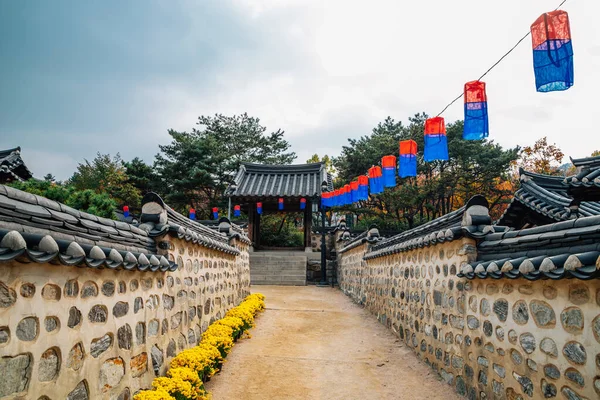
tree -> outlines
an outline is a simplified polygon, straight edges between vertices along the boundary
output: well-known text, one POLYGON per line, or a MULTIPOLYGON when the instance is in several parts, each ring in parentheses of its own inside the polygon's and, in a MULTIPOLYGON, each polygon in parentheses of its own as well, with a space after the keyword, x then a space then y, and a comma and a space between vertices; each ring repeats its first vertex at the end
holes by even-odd
POLYGON ((328 155, 324 155, 321 159, 319 155, 315 153, 307 161, 306 159, 306 163, 316 163, 321 162, 325 163, 325 166, 328 173, 332 175, 335 175, 336 171, 334 166, 333 165, 333 161, 328 155))
POLYGON ((58 183, 54 183, 47 180, 41 180, 31 179, 25 182, 14 182, 9 185, 23 191, 41 196, 67 205, 81 211, 107 218, 114 218, 114 211, 117 206, 116 202, 106 193, 96 193, 92 190, 88 189, 80 191, 71 186, 58 183))
POLYGON ((565 154, 554 144, 548 144, 546 136, 536 141, 533 146, 527 146, 522 149, 518 163, 519 166, 528 171, 541 174, 552 175, 559 175, 560 173, 559 167, 565 154))
POLYGON ((127 178, 127 182, 139 190, 142 195, 152 191, 160 191, 160 179, 154 168, 146 163, 138 157, 135 157, 134 159, 128 162, 123 162, 123 164, 127 178))
POLYGON ((87 190, 91 190, 98 194, 102 193, 106 193, 120 205, 127 205, 135 207, 140 205, 141 197, 140 192, 133 184, 129 183, 125 168, 119 154, 113 158, 108 154, 102 154, 98 153, 92 162, 86 160, 78 165, 77 170, 67 183, 80 191, 87 190))
POLYGON ((167 202, 173 207, 183 212, 189 207, 196 208, 198 217, 209 217, 209 206, 225 206, 224 192, 228 186, 232 184, 242 162, 270 164, 290 164, 296 157, 295 153, 287 151, 291 145, 283 138, 284 132, 280 130, 266 134, 266 128, 261 125, 258 118, 250 117, 245 113, 238 116, 225 116, 218 114, 212 117, 200 116, 198 120, 199 129, 194 129, 190 132, 180 132, 168 130, 172 140, 171 144, 159 146, 161 151, 156 157, 155 164, 167 202))

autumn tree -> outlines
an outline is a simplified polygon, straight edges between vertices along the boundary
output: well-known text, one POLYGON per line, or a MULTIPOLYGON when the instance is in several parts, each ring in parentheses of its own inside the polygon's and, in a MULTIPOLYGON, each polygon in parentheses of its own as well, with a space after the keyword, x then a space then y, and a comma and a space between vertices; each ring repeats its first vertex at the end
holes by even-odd
POLYGON ((66 183, 79 191, 90 190, 96 193, 106 193, 120 206, 126 205, 133 206, 139 206, 141 199, 140 191, 132 184, 128 182, 128 178, 126 173, 126 169, 119 154, 113 157, 108 154, 98 154, 91 162, 86 159, 78 165, 77 170, 66 183))
POLYGON ((559 175, 560 173, 559 167, 564 155, 560 148, 554 144, 548 144, 547 137, 543 137, 535 142, 533 146, 527 146, 522 149, 519 158, 518 165, 522 168, 528 171, 541 174, 552 175, 559 175))

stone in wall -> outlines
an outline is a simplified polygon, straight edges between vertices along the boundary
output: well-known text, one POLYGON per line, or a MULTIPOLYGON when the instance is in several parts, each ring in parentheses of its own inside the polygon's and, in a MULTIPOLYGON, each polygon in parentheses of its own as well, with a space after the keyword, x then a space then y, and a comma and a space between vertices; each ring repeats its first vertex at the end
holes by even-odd
POLYGON ((45 330, 49 333, 57 331, 60 329, 60 322, 58 318, 54 316, 47 316, 44 320, 44 324, 45 330))
POLYGON ((44 382, 53 381, 58 376, 60 369, 60 362, 61 358, 59 348, 54 347, 47 350, 42 354, 38 363, 38 377, 39 381, 44 382))
POLYGON ((22 341, 32 341, 36 339, 38 335, 39 331, 39 320, 35 317, 26 317, 21 320, 18 324, 16 330, 16 337, 22 341))
POLYGON ((160 368, 163 364, 164 360, 164 356, 162 350, 156 345, 154 345, 151 350, 151 358, 154 372, 156 376, 160 376, 160 368))
POLYGON ((580 308, 576 307, 569 307, 561 312, 561 321, 563 328, 567 331, 571 333, 578 333, 582 331, 584 327, 584 318, 583 313, 580 308))
POLYGON ((108 315, 108 310, 106 306, 102 305, 94 305, 90 310, 88 314, 88 318, 91 323, 104 323, 107 321, 108 315))
POLYGON ((0 371, 3 371, 2 379, 0 379, 0 398, 11 394, 26 391, 30 382, 33 363, 33 358, 31 354, 27 353, 14 356, 3 356, 0 360, 0 371))
POLYGON ((554 328, 556 324, 556 319, 554 311, 551 306, 547 303, 543 301, 536 300, 532 300, 530 304, 530 308, 532 316, 537 326, 541 328, 554 328))
POLYGON ((22 297, 27 298, 32 298, 35 294, 36 288, 34 284, 30 283, 25 283, 21 285, 20 289, 20 293, 22 297))
POLYGON ((99 357, 103 353, 107 350, 112 347, 113 341, 113 336, 110 332, 101 337, 92 340, 90 347, 90 354, 95 358, 99 357))
POLYGON ((104 393, 108 391, 119 384, 121 380, 125 374, 125 368, 123 359, 120 357, 115 357, 117 358, 112 358, 105 361, 100 368, 98 381, 99 389, 104 393))
POLYGON ((98 289, 97 284, 91 281, 86 281, 83 285, 81 292, 81 298, 86 299, 84 298, 96 297, 98 294, 98 289))
POLYGON ((71 279, 66 282, 64 288, 64 296, 67 297, 74 298, 78 296, 79 294, 79 282, 75 279, 71 279))
POLYGON ((117 332, 117 338, 119 349, 130 350, 132 345, 132 330, 129 324, 125 324, 125 325, 119 328, 117 332))
POLYGON ((144 352, 132 358, 130 362, 130 367, 131 373, 133 378, 139 377, 146 373, 148 369, 148 357, 146 352, 144 352))
POLYGON ((119 318, 124 316, 128 314, 129 308, 129 303, 121 301, 119 301, 114 305, 113 309, 113 313, 114 317, 119 318))
POLYGON ((8 287, 5 283, 0 281, 0 308, 7 308, 12 306, 16 301, 16 293, 14 289, 8 287))
POLYGON ((111 280, 108 280, 103 282, 101 290, 102 294, 108 297, 112 297, 114 295, 115 291, 115 282, 111 280))
POLYGON ((74 306, 69 309, 69 316, 68 320, 67 325, 70 328, 74 328, 78 327, 81 323, 82 317, 81 312, 74 306))
POLYGON ((61 289, 57 285, 48 283, 42 289, 42 298, 49 301, 59 301, 61 298, 61 289))
POLYGON ((86 380, 82 380, 84 381, 79 382, 75 388, 67 395, 67 399, 65 400, 88 400, 89 398, 89 392, 88 385, 86 380))
POLYGON ((84 364, 85 352, 83 345, 80 341, 72 347, 68 355, 66 362, 66 366, 77 372, 84 364))
POLYGON ((10 331, 8 327, 6 326, 1 326, 0 329, 0 346, 2 346, 6 344, 10 341, 10 331))
POLYGON ((136 344, 138 345, 145 344, 146 340, 146 327, 144 322, 138 322, 136 325, 136 330, 135 328, 136 336, 136 344))
POLYGON ((579 365, 583 365, 586 363, 587 357, 586 351, 584 346, 580 343, 575 341, 570 341, 565 344, 563 348, 563 354, 568 361, 574 364, 579 365))

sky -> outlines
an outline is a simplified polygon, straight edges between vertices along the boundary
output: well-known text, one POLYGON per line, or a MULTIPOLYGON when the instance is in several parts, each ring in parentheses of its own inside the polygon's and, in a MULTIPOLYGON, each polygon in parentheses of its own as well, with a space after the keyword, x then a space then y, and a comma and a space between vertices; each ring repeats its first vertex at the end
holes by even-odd
MULTIPOLYGON (((493 1, 469 0, 370 1, 332 0, 148 0, 116 1, 0 1, 0 149, 21 146, 23 159, 37 178, 49 173, 66 180, 84 159, 92 160, 97 153, 118 153, 127 161, 137 156, 151 164, 160 144, 169 144, 168 129, 192 130, 199 115, 248 113, 260 119, 269 131, 283 130, 302 164, 314 153, 337 156, 348 139, 366 135, 387 116, 404 121, 420 111, 434 116, 462 91, 465 82, 476 79, 521 38, 538 15, 558 7, 559 0, 515 0, 493 1)), ((570 14, 575 64, 575 85, 566 92, 536 93, 533 74, 531 44, 529 37, 486 77, 491 139, 505 147, 530 145, 543 136, 574 158, 584 157, 600 147, 600 133, 595 125, 600 87, 600 0, 568 0, 562 8, 570 14)), ((447 122, 463 118, 463 101, 458 101, 443 114, 447 122)))

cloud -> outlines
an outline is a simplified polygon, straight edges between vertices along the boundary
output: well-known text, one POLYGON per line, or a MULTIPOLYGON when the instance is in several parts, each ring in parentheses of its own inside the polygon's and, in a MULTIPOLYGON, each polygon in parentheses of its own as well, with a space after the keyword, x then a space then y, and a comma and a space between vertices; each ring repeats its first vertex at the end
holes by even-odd
MULTIPOLYGON (((462 90, 463 83, 476 78, 527 31, 530 23, 549 6, 542 0, 482 3, 476 0, 465 0, 459 4, 435 0, 409 3, 374 0, 370 3, 310 0, 258 0, 151 2, 74 2, 59 0, 52 2, 0 2, 0 47, 4 56, 0 71, 0 147, 23 146, 23 155, 36 154, 30 165, 37 177, 50 171, 62 180, 71 175, 75 164, 98 153, 120 153, 126 160, 138 156, 150 163, 159 146, 169 141, 167 129, 190 130, 200 115, 243 113, 259 117, 269 130, 283 129, 302 162, 315 152, 337 156, 349 137, 363 136, 389 115, 399 121, 421 111, 434 115, 462 90), (510 11, 510 18, 483 18, 487 15, 505 15, 510 11), (46 156, 49 162, 36 161, 46 156)), ((566 92, 545 95, 534 92, 530 44, 526 41, 487 76, 492 137, 502 145, 529 144, 546 135, 567 154, 579 157, 590 153, 584 141, 573 138, 588 133, 584 115, 594 115, 593 102, 600 88, 600 81, 593 78, 597 71, 597 47, 600 37, 592 16, 600 12, 600 4, 574 2, 567 7, 572 19, 576 66, 575 86, 566 92)), ((462 105, 460 100, 443 115, 450 121, 462 118, 462 105)))

